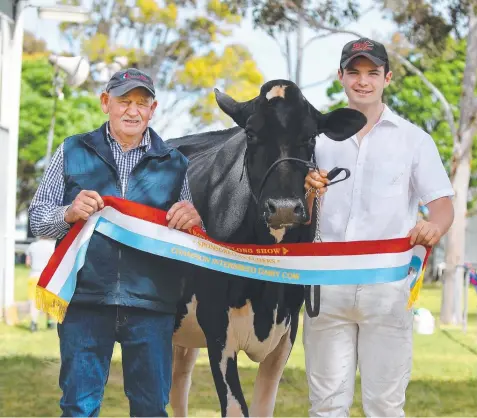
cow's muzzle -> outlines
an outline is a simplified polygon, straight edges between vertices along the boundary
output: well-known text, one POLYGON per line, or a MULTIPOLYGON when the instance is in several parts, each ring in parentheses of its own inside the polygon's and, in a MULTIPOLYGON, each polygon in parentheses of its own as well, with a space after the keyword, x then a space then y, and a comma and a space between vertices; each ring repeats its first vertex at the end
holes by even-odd
POLYGON ((273 228, 279 228, 295 226, 303 223, 308 220, 304 202, 301 199, 295 198, 278 199, 268 198, 264 203, 264 217, 267 224, 273 228))

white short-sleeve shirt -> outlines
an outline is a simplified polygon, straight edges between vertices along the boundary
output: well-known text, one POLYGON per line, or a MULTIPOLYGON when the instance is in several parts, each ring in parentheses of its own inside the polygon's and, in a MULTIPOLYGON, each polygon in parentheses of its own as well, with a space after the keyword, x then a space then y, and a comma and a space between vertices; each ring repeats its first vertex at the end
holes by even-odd
POLYGON ((454 192, 432 137, 419 128, 394 113, 386 105, 379 121, 363 139, 359 146, 356 136, 340 142, 334 141, 323 135, 318 136, 315 151, 315 156, 318 166, 329 171, 336 166, 347 168, 351 171, 351 177, 343 182, 330 186, 322 201, 320 224, 321 234, 323 241, 347 241, 387 239, 405 237, 409 231, 416 224, 419 200, 426 204, 443 196, 453 196, 454 192))
POLYGON ((40 277, 41 274, 55 250, 55 240, 51 239, 40 239, 35 241, 28 246, 26 253, 31 259, 30 277, 40 277))

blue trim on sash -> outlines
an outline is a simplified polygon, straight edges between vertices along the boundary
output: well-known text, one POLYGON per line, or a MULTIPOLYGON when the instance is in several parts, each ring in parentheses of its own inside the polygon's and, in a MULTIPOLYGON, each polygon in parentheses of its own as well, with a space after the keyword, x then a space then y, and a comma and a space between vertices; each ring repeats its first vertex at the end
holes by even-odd
POLYGON ((59 297, 69 303, 73 296, 76 287, 77 281, 77 274, 84 264, 87 250, 90 239, 84 242, 78 251, 73 268, 58 294, 59 297))
MULTIPOLYGON (((212 255, 175 244, 169 243, 137 234, 100 217, 96 225, 95 230, 122 244, 153 254, 180 261, 184 261, 194 265, 234 275, 271 282, 302 285, 349 285, 387 283, 402 280, 407 277, 410 265, 419 271, 422 261, 417 257, 413 257, 410 264, 396 267, 386 268, 346 270, 295 270, 261 265, 244 261, 232 260, 220 256, 212 255)), ((75 276, 77 271, 81 268, 82 263, 77 259, 75 270, 70 273, 75 276)), ((84 263, 84 254, 81 255, 84 263)), ((80 251, 82 254, 83 246, 80 251)))

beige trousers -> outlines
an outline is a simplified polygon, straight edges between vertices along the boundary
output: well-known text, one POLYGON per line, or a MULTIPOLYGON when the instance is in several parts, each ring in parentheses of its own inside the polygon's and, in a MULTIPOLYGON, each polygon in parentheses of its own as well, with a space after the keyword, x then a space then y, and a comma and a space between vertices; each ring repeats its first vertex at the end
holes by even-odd
POLYGON ((358 366, 361 374, 363 408, 367 417, 397 417, 404 416, 405 393, 410 377, 412 362, 412 311, 407 309, 409 293, 410 278, 398 282, 358 286, 354 285, 332 286, 321 286, 320 312, 317 318, 311 318, 305 313, 303 337, 310 404, 309 415, 320 417, 348 417, 353 400, 356 371, 358 366))

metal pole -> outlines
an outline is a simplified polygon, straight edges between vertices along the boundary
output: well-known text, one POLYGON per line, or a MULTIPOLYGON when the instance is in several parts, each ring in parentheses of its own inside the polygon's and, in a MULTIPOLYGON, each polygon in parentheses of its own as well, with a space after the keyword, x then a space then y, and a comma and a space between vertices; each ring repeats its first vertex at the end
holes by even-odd
POLYGON ((463 318, 463 332, 465 333, 467 332, 468 318, 468 297, 470 281, 470 271, 471 271, 468 267, 465 272, 464 281, 464 297, 463 318))
POLYGON ((463 289, 464 285, 465 265, 457 265, 455 269, 454 282, 454 294, 453 317, 453 323, 456 325, 462 325, 462 314, 463 310, 462 305, 463 289))
MULTIPOLYGON (((0 83, 0 144, 2 151, 0 155, 0 178, 7 179, 7 174, 9 137, 9 86, 10 82, 9 69, 11 50, 12 28, 13 20, 7 19, 5 15, 0 16, 0 39, 1 43, 0 48, 1 53, 0 62, 0 83)), ((6 208, 0 204, 0 320, 3 320, 5 312, 5 298, 6 284, 4 256, 5 251, 4 240, 6 236, 6 208)), ((7 186, 3 180, 0 184, 0 198, 5 201, 7 192, 7 186)))
MULTIPOLYGON (((5 314, 6 290, 6 284, 4 256, 5 248, 4 238, 6 235, 6 229, 5 208, 0 205, 0 320, 3 320, 5 314)), ((9 135, 9 130, 0 123, 0 143, 3 152, 0 156, 0 178, 6 178, 7 174, 7 161, 6 157, 8 153, 9 135)), ((4 182, 0 182, 0 195, 3 198, 6 194, 6 186, 4 182)))
POLYGON ((19 125, 21 82, 23 44, 23 13, 25 6, 25 0, 20 0, 17 4, 17 11, 14 24, 13 34, 9 48, 9 54, 8 71, 2 75, 8 78, 8 89, 9 107, 5 109, 8 113, 8 125, 9 133, 7 155, 7 162, 5 184, 5 196, 0 197, 5 207, 5 230, 2 239, 4 245, 2 249, 4 268, 4 303, 6 322, 11 324, 15 322, 14 301, 15 252, 16 197, 17 191, 17 170, 19 125))
POLYGON ((60 78, 59 71, 55 65, 55 69, 53 81, 54 100, 53 105, 53 111, 47 138, 47 143, 46 158, 44 170, 46 170, 50 162, 51 158, 53 144, 56 119, 58 96, 63 84, 60 78))

